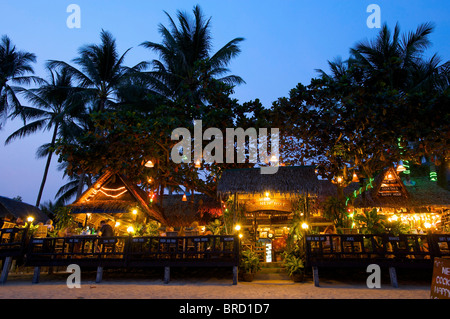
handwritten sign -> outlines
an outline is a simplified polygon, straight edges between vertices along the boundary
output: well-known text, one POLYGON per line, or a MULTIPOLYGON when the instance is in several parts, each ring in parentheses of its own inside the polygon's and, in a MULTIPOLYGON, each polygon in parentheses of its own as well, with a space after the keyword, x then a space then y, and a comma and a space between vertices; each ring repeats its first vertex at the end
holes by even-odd
POLYGON ((430 296, 431 299, 450 299, 450 259, 442 258, 434 258, 434 264, 430 296))

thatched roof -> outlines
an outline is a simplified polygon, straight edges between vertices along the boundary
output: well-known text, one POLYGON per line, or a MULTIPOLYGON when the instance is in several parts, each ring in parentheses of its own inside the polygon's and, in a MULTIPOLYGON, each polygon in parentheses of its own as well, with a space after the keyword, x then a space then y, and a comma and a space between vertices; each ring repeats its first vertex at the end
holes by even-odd
POLYGON ((377 175, 373 183, 373 188, 365 192, 361 195, 357 196, 353 203, 355 207, 364 208, 362 207, 400 208, 421 208, 430 207, 441 208, 450 206, 450 192, 442 188, 435 182, 430 181, 429 177, 413 177, 410 179, 415 182, 415 186, 405 186, 405 181, 400 178, 394 169, 390 168, 377 175), (380 196, 380 190, 385 176, 390 173, 394 175, 395 178, 399 183, 402 196, 380 196))
POLYGON ((35 206, 5 197, 0 196, 0 217, 4 217, 9 214, 13 215, 16 218, 21 217, 25 222, 27 217, 32 216, 35 222, 45 222, 48 220, 48 216, 41 211, 40 209, 35 206))
POLYGON ((79 199, 69 206, 73 214, 88 213, 120 214, 119 215, 128 213, 137 206, 151 218, 161 223, 165 224, 166 220, 160 211, 148 205, 148 197, 147 193, 132 183, 124 176, 120 174, 114 174, 110 172, 106 172, 87 190, 82 195, 79 199))
POLYGON ((321 184, 316 175, 314 166, 281 166, 275 174, 261 174, 260 168, 249 168, 225 170, 220 179, 218 185, 218 194, 223 195, 227 195, 236 193, 240 194, 244 193, 251 194, 263 193, 267 191, 275 193, 293 194, 306 193, 318 193, 321 188, 321 184))
POLYGON ((168 225, 176 227, 188 227, 195 221, 201 224, 206 224, 212 218, 218 217, 222 213, 219 201, 203 194, 196 194, 193 196, 187 196, 187 201, 182 201, 183 195, 163 195, 162 206, 168 225))

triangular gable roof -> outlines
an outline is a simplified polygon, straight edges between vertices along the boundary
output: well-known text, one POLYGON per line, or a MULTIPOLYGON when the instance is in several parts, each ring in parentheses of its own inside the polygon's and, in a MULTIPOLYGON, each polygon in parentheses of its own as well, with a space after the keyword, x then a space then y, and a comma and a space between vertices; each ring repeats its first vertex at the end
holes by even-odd
POLYGON ((150 207, 146 202, 147 194, 136 185, 130 182, 125 176, 107 171, 89 188, 81 195, 79 199, 69 206, 73 208, 72 213, 107 213, 111 214, 120 213, 126 213, 137 203, 146 214, 151 218, 161 223, 166 224, 166 220, 160 211, 150 207), (105 186, 110 185, 114 185, 114 189, 105 186))

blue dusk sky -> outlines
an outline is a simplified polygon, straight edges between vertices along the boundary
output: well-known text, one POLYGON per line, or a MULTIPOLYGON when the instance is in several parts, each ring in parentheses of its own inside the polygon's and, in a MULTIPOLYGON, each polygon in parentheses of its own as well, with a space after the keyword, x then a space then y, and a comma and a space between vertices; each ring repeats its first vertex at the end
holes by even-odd
MULTIPOLYGON (((259 98, 266 107, 278 98, 284 96, 299 83, 309 84, 311 79, 317 75, 316 69, 328 70, 327 61, 339 56, 346 60, 350 48, 358 41, 375 38, 380 29, 368 27, 366 21, 370 14, 366 10, 371 3, 380 6, 381 21, 393 29, 397 21, 403 32, 412 31, 421 23, 434 22, 436 27, 430 38, 433 44, 426 54, 438 53, 444 61, 450 60, 450 1, 438 0, 419 1, 415 0, 284 0, 280 1, 256 0, 145 0, 0 0, 0 35, 8 35, 18 49, 36 53, 37 59, 35 66, 36 75, 45 77, 44 62, 53 59, 69 62, 76 57, 78 48, 85 44, 98 43, 101 29, 110 31, 116 39, 120 54, 131 47, 124 64, 131 66, 141 61, 157 58, 152 52, 139 46, 144 41, 160 42, 161 38, 158 32, 158 24, 169 25, 164 10, 175 18, 177 10, 191 13, 194 6, 199 3, 205 16, 212 17, 211 23, 214 51, 236 37, 244 37, 245 41, 241 45, 242 52, 230 65, 231 72, 242 77, 247 83, 236 88, 234 95, 241 103, 259 98), (81 10, 81 27, 69 29, 66 22, 70 14, 66 8, 71 4, 77 4, 81 10)), ((45 164, 45 159, 36 159, 35 153, 37 148, 51 139, 51 132, 41 132, 4 146, 5 139, 22 125, 21 121, 8 121, 0 133, 0 196, 12 197, 21 196, 24 202, 35 204, 45 164)), ((57 191, 65 182, 62 172, 57 170, 57 157, 54 156, 41 203, 53 199, 57 191)))

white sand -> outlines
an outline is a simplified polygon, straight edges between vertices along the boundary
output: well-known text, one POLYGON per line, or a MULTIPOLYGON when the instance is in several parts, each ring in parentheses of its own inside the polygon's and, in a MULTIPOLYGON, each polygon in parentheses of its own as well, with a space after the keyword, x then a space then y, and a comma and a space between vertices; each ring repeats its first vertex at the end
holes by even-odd
POLYGON ((6 284, 0 287, 0 299, 144 299, 429 299, 430 293, 430 287, 426 282, 414 283, 405 283, 399 282, 399 288, 392 288, 388 282, 382 284, 380 289, 368 289, 364 282, 348 283, 332 280, 323 280, 320 287, 315 287, 310 277, 301 283, 296 283, 280 278, 261 278, 251 282, 240 282, 236 285, 232 285, 231 277, 209 278, 173 278, 169 284, 164 284, 161 277, 155 276, 149 279, 144 277, 124 278, 107 278, 105 273, 103 283, 95 284, 93 275, 82 277, 81 288, 69 289, 66 284, 67 274, 48 275, 43 273, 39 284, 31 284, 31 274, 23 275, 10 275, 6 284))

